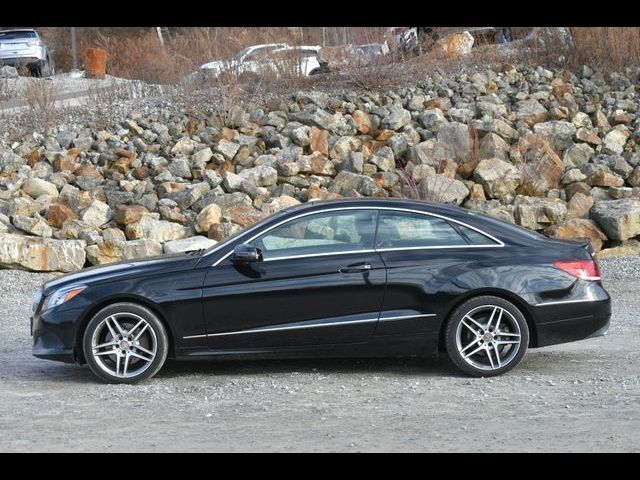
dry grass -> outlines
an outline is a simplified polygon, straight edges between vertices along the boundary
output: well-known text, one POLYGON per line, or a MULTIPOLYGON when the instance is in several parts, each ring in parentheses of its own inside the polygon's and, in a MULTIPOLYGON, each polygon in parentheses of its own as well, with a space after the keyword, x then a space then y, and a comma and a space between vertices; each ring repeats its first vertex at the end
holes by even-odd
POLYGON ((47 135, 49 128, 53 125, 56 115, 56 100, 58 93, 57 89, 51 82, 43 82, 35 79, 31 79, 25 90, 25 96, 29 109, 29 113, 32 118, 32 123, 36 129, 47 135))

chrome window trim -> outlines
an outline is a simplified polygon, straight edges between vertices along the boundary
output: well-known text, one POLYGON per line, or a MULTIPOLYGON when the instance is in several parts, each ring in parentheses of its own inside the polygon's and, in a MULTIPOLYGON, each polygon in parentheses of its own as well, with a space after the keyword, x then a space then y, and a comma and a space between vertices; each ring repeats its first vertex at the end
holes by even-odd
MULTIPOLYGON (((380 249, 367 249, 350 251, 349 253, 369 253, 379 251, 398 251, 407 250, 430 249, 471 248, 498 248, 506 246, 502 241, 490 234, 478 228, 461 221, 439 214, 413 209, 398 207, 374 206, 363 206, 359 207, 335 207, 305 212, 283 220, 265 229, 241 243, 249 243, 264 234, 279 226, 294 220, 307 216, 334 211, 355 210, 382 210, 414 213, 431 216, 455 223, 471 229, 496 242, 496 244, 478 245, 433 246, 380 249)), ((296 256, 290 256, 276 257, 264 260, 264 262, 292 258, 302 258, 314 256, 327 256, 347 253, 347 252, 328 252, 326 253, 312 254, 296 256)), ((218 265, 229 257, 233 253, 233 248, 212 265, 213 268, 218 265)), ((258 227, 257 226, 246 231, 245 235, 258 227)))
POLYGON ((300 329, 315 328, 333 326, 348 325, 364 323, 371 323, 381 321, 393 321, 414 318, 434 317, 437 314, 419 314, 415 315, 409 315, 386 317, 379 316, 374 318, 351 320, 336 322, 332 322, 304 325, 298 325, 271 327, 262 327, 253 329, 214 333, 210 334, 193 335, 182 337, 184 339, 190 339, 207 337, 226 336, 243 334, 260 333, 276 331, 296 330, 300 329))

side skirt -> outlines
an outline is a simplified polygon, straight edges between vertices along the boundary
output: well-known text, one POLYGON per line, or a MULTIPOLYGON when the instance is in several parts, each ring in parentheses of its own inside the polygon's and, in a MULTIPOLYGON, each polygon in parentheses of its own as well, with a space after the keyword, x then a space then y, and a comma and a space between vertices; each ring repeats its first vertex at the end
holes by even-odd
POLYGON ((278 358, 282 359, 293 358, 348 358, 367 357, 374 358, 411 356, 430 357, 438 354, 438 339, 422 335, 412 336, 390 336, 374 338, 367 342, 351 344, 319 345, 271 348, 222 350, 202 349, 198 348, 192 349, 177 349, 175 358, 181 360, 196 360, 208 358, 231 359, 255 359, 278 358))

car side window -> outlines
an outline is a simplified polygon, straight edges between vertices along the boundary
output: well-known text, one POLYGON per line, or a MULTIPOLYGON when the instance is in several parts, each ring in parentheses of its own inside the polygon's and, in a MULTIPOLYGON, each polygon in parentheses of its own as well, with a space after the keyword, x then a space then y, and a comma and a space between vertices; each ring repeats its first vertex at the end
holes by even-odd
POLYGON ((483 234, 471 228, 466 227, 462 225, 457 224, 456 226, 458 230, 462 232, 464 236, 468 239, 470 244, 475 245, 498 245, 495 241, 483 234))
POLYGON ((421 214, 406 212, 381 212, 376 240, 376 248, 400 248, 423 247, 441 247, 467 245, 466 241, 449 222, 440 218, 421 214))
POLYGON ((347 210, 316 213, 303 216, 276 227, 257 238, 251 243, 262 251, 265 260, 278 257, 314 255, 366 250, 372 250, 375 233, 377 212, 373 210, 347 210))

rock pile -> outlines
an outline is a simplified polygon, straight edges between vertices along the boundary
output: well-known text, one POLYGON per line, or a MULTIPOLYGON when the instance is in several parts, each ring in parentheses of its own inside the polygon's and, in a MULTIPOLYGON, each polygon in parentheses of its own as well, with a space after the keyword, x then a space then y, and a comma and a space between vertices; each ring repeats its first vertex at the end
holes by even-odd
POLYGON ((204 118, 160 108, 147 113, 134 113, 109 129, 97 131, 60 125, 47 136, 37 133, 0 145, 0 265, 47 271, 73 271, 88 263, 98 264, 156 254, 206 247, 273 213, 300 202, 345 196, 412 197, 456 204, 560 237, 589 237, 596 248, 615 245, 640 235, 640 121, 638 117, 637 70, 605 77, 585 66, 576 74, 544 69, 507 67, 501 71, 488 70, 445 75, 434 73, 415 86, 385 93, 303 91, 234 116, 232 124, 221 126, 218 118, 204 118))

